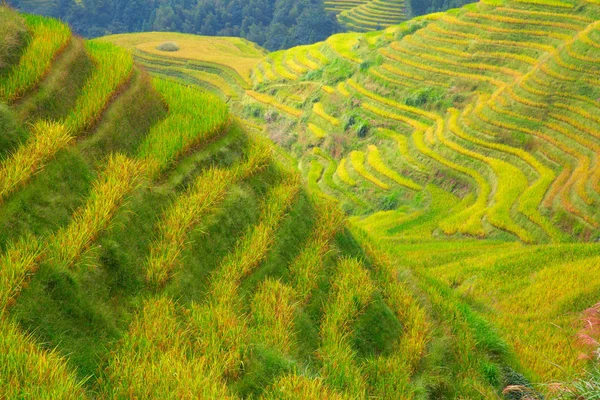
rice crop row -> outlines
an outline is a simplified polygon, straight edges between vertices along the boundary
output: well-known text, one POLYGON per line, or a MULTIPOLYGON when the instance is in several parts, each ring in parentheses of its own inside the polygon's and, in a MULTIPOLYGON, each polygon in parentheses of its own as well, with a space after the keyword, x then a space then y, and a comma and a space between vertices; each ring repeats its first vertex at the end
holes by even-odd
POLYGON ((413 395, 410 386, 411 377, 415 374, 431 340, 432 325, 426 312, 418 303, 407 284, 398 281, 396 268, 390 257, 363 237, 362 241, 368 255, 374 259, 376 265, 373 274, 377 283, 380 287, 383 297, 403 326, 402 336, 390 355, 377 357, 364 366, 373 395, 380 398, 412 399, 413 395))
POLYGON ((71 37, 71 32, 68 26, 54 19, 31 15, 23 15, 28 29, 31 33, 32 37, 17 65, 8 74, 0 80, 0 99, 7 102, 16 100, 39 83, 48 72, 54 59, 68 44, 71 37))
POLYGON ((366 398, 367 389, 361 369, 354 360, 354 352, 348 339, 349 325, 361 310, 369 301, 375 290, 373 283, 367 271, 359 261, 352 259, 342 259, 338 264, 338 270, 333 282, 333 287, 325 307, 320 333, 322 342, 318 352, 319 356, 323 363, 321 374, 328 385, 341 391, 345 392, 355 398, 366 398))
POLYGON ((282 50, 269 54, 268 58, 271 62, 273 67, 274 72, 280 77, 284 79, 293 81, 298 79, 298 74, 294 72, 290 72, 287 67, 287 65, 284 59, 286 51, 282 50))
MULTIPOLYGON (((568 30, 577 31, 581 30, 581 25, 572 23, 562 22, 557 22, 549 20, 537 20, 529 18, 525 19, 488 13, 467 13, 467 16, 474 16, 478 18, 485 19, 490 21, 499 22, 529 26, 536 26, 534 25, 545 26, 555 28, 563 28, 568 30)), ((544 4, 547 0, 543 0, 544 4)))
POLYGON ((323 191, 319 185, 319 182, 322 178, 324 174, 325 168, 318 160, 314 159, 311 162, 309 171, 307 177, 308 183, 308 187, 312 194, 314 194, 324 199, 335 202, 338 200, 335 197, 331 196, 323 191))
MULTIPOLYGON (((356 82, 351 79, 347 81, 348 85, 358 92, 366 96, 371 99, 381 103, 409 113, 416 114, 417 116, 426 118, 432 121, 438 121, 441 117, 434 113, 420 109, 420 108, 409 106, 396 101, 376 94, 368 90, 361 86, 356 82)), ((419 125, 420 129, 425 125, 419 125)))
MULTIPOLYGON (((453 26, 462 26, 479 30, 500 33, 514 34, 519 35, 525 35, 555 38, 561 40, 566 40, 572 37, 571 36, 563 33, 552 31, 537 29, 539 30, 525 28, 513 27, 508 28, 506 27, 500 27, 483 23, 478 23, 466 21, 452 16, 445 16, 442 20, 453 26)), ((476 19, 481 15, 477 13, 470 13, 466 15, 471 18, 476 19)))
POLYGON ((85 45, 88 53, 96 66, 96 70, 84 86, 80 95, 77 100, 73 109, 64 122, 65 126, 75 134, 88 129, 98 122, 99 118, 111 99, 122 85, 129 79, 133 70, 133 59, 127 51, 107 43, 87 41, 85 45))
POLYGON ((126 195, 138 185, 143 172, 143 167, 140 162, 118 154, 110 157, 100 178, 95 182, 90 195, 87 200, 85 205, 75 212, 71 224, 57 232, 50 240, 47 257, 57 264, 66 267, 71 266, 82 252, 98 235, 109 223, 114 213, 126 195))
POLYGON ((365 163, 365 153, 358 151, 352 151, 350 154, 350 158, 351 164, 354 170, 365 179, 375 185, 384 190, 390 190, 390 185, 380 180, 370 172, 366 170, 365 163))
POLYGON ((271 190, 265 199, 259 223, 250 230, 227 257, 223 260, 213 276, 207 299, 208 304, 192 306, 190 317, 194 332, 212 371, 218 376, 233 377, 237 376, 249 349, 249 332, 243 316, 239 314, 239 302, 238 287, 242 278, 248 274, 262 262, 274 241, 275 232, 298 191, 299 183, 295 175, 290 175, 285 182, 271 190))
MULTIPOLYGON (((413 134, 413 140, 417 149, 425 155, 447 167, 470 177, 475 181, 477 190, 477 195, 474 203, 467 209, 443 221, 440 226, 446 234, 452 234, 458 231, 477 236, 484 236, 485 232, 481 224, 481 220, 488 202, 488 198, 491 193, 491 188, 489 184, 482 175, 470 167, 466 167, 449 160, 430 148, 425 144, 423 131, 415 131, 413 134)), ((444 127, 443 121, 439 121, 435 129, 438 137, 442 134, 444 127)))
POLYGON ((188 87, 155 77, 153 85, 165 101, 169 109, 169 116, 153 126, 138 151, 138 157, 146 162, 149 175, 152 176, 170 165, 179 156, 195 145, 211 139, 223 130, 229 122, 228 106, 213 94, 200 91, 192 87, 188 87))
MULTIPOLYGON (((495 72, 517 78, 523 75, 519 71, 509 68, 501 66, 483 63, 456 61, 443 57, 430 54, 425 52, 409 50, 404 46, 400 46, 397 41, 390 46, 394 50, 409 56, 417 56, 423 59, 437 63, 450 65, 456 67, 463 68, 485 72, 495 72)), ((411 44, 410 39, 407 43, 411 44)), ((404 45, 405 41, 402 42, 404 45)))
POLYGON ((399 184, 413 190, 418 191, 423 190, 422 186, 409 179, 402 176, 395 171, 386 166, 381 157, 379 151, 377 147, 373 145, 369 145, 368 149, 367 158, 367 163, 374 169, 379 173, 385 176, 399 184))
POLYGON ((505 5, 497 8, 496 7, 496 11, 500 13, 515 14, 523 16, 524 15, 528 17, 535 18, 539 17, 540 19, 553 18, 566 21, 569 20, 590 23, 594 20, 584 15, 580 15, 572 13, 558 12, 555 10, 545 10, 543 11, 524 8, 520 8, 508 7, 505 5))
POLYGON ((343 229, 346 222, 344 214, 340 211, 335 203, 325 202, 318 212, 317 222, 308 243, 304 247, 302 251, 292 263, 289 268, 297 298, 300 303, 306 303, 309 299, 312 292, 315 288, 322 273, 323 265, 323 259, 330 249, 331 242, 337 232, 343 229))
POLYGON ((258 342, 289 357, 295 344, 293 333, 290 328, 293 324, 298 310, 298 304, 296 301, 296 294, 293 288, 277 280, 269 279, 265 279, 260 285, 253 297, 251 307, 251 311, 254 336, 258 342))
MULTIPOLYGON (((518 208, 520 212, 529 217, 532 221, 538 225, 554 240, 558 240, 563 236, 551 222, 539 212, 539 207, 548 189, 554 180, 555 176, 554 172, 538 160, 530 153, 522 149, 477 138, 467 134, 462 130, 458 129, 453 132, 458 136, 464 139, 481 146, 513 155, 521 159, 533 168, 537 173, 539 177, 524 191, 520 198, 518 208)), ((468 127, 470 119, 466 117, 462 119, 468 127)), ((464 112, 465 117, 470 113, 471 108, 467 108, 464 112)))
POLYGON ((294 117, 299 118, 303 115, 303 111, 287 105, 280 103, 277 99, 272 96, 262 93, 254 92, 256 91, 247 90, 245 93, 257 101, 264 104, 272 106, 277 109, 281 111, 294 117))
POLYGON ((353 49, 361 35, 356 33, 344 33, 331 36, 326 40, 326 43, 332 50, 343 58, 356 63, 360 64, 363 60, 357 55, 353 49))
MULTIPOLYGON (((476 114, 478 118, 487 123, 502 129, 507 129, 515 131, 519 131, 529 135, 537 137, 566 153, 571 155, 578 160, 578 166, 573 172, 570 181, 577 182, 583 180, 582 185, 585 185, 587 174, 586 172, 588 167, 589 161, 578 152, 564 143, 545 133, 539 130, 533 130, 497 119, 493 119, 485 116, 485 114, 476 110, 475 114, 476 114)), ((578 212, 570 203, 567 197, 563 196, 562 198, 565 209, 570 210, 570 212, 578 212)), ((560 190, 565 193, 570 189, 570 185, 567 185, 560 190)), ((532 203, 529 207, 533 207, 532 203)), ((584 214, 578 213, 580 215, 584 214)))
POLYGON ((328 164, 326 169, 323 174, 323 178, 327 186, 336 192, 340 193, 347 198, 353 203, 359 207, 364 208, 368 208, 368 206, 365 202, 361 200, 353 193, 349 190, 336 184, 333 179, 333 175, 336 173, 338 166, 335 160, 330 156, 319 148, 315 147, 313 153, 323 158, 328 164))
POLYGON ((434 67, 424 63, 415 61, 406 57, 402 57, 385 49, 381 49, 380 52, 383 56, 401 64, 405 64, 412 67, 426 71, 458 78, 463 78, 486 82, 490 83, 498 87, 503 87, 505 83, 497 79, 483 75, 478 75, 470 73, 466 73, 449 69, 434 67))
POLYGON ((187 234, 202 218, 215 209, 224 198, 230 185, 238 180, 243 179, 265 167, 271 156, 271 150, 266 146, 258 142, 249 152, 248 161, 229 169, 221 169, 211 168, 199 177, 188 191, 177 199, 173 205, 165 211, 158 226, 159 232, 159 239, 152 244, 146 266, 146 279, 152 286, 163 286, 170 277, 172 270, 176 267, 182 251, 185 247, 187 234))
POLYGON ((479 43, 497 46, 510 46, 520 48, 533 49, 545 52, 552 52, 556 49, 553 46, 537 42, 508 40, 502 39, 486 39, 476 34, 448 30, 436 24, 430 24, 427 29, 441 36, 452 37, 457 37, 472 40, 479 43))
POLYGON ((327 134, 324 129, 317 125, 312 123, 308 123, 307 125, 308 129, 316 139, 324 139, 327 135, 327 134))
POLYGON ((340 123, 339 119, 328 114, 324 108, 322 103, 318 102, 314 104, 312 110, 315 114, 324 119, 334 126, 338 126, 341 124, 340 123))
POLYGON ((346 165, 347 159, 345 158, 339 162, 336 172, 336 174, 340 180, 346 184, 351 187, 356 186, 356 182, 349 174, 346 165))
POLYGON ((346 86, 344 82, 339 82, 337 86, 337 91, 345 97, 349 97, 350 95, 349 91, 348 91, 346 86))
POLYGON ((410 151, 408 143, 408 138, 402 135, 391 130, 385 129, 379 129, 378 131, 384 135, 391 138, 396 142, 399 152, 405 161, 411 166, 421 171, 427 171, 429 168, 413 157, 410 151))
POLYGON ((429 76, 427 77, 423 75, 410 72, 405 68, 399 68, 392 64, 388 63, 384 63, 381 68, 397 76, 410 79, 417 81, 421 83, 426 83, 432 86, 450 87, 450 84, 448 82, 440 80, 434 80, 429 76))
POLYGON ((22 333, 17 325, 1 314, 0 319, 0 398, 7 399, 21 399, 25 398, 46 399, 85 399, 82 382, 75 379, 68 369, 66 361, 54 351, 47 351, 39 349, 32 338, 22 333))
POLYGON ((178 308, 172 300, 165 298, 153 298, 145 301, 141 311, 133 320, 126 335, 119 341, 109 360, 104 373, 105 377, 101 386, 101 393, 103 398, 167 398, 190 399, 198 398, 213 399, 234 399, 227 387, 218 374, 212 370, 206 358, 201 355, 188 325, 181 316, 184 312, 178 308))
POLYGON ((70 131, 61 124, 41 121, 34 124, 31 129, 32 135, 25 144, 20 147, 0 164, 0 200, 4 199, 8 195, 31 178, 36 172, 42 169, 47 161, 60 149, 67 146, 72 139, 70 131))
MULTIPOLYGON (((529 243, 534 240, 532 235, 514 221, 511 215, 511 209, 513 204, 517 203, 519 198, 528 186, 528 181, 524 174, 517 168, 511 164, 495 158, 486 156, 474 151, 467 149, 444 137, 439 139, 442 143, 453 150, 466 156, 471 158, 480 160, 490 166, 496 177, 496 190, 493 197, 493 203, 489 208, 487 212, 488 219, 491 224, 499 228, 513 233, 519 237, 523 242, 529 243)), ((457 123, 458 115, 458 110, 450 110, 451 115, 448 124, 449 130, 459 136, 464 136, 457 123)))
POLYGON ((405 79, 398 79, 382 73, 377 69, 371 68, 368 72, 370 76, 374 77, 376 80, 383 81, 385 86, 390 83, 399 86, 405 87, 412 88, 416 86, 414 83, 409 81, 405 79))
POLYGON ((310 400, 314 399, 341 400, 346 400, 355 399, 355 397, 334 391, 326 385, 322 378, 311 378, 300 375, 285 375, 278 379, 272 386, 268 387, 265 394, 260 398, 264 400, 310 400))

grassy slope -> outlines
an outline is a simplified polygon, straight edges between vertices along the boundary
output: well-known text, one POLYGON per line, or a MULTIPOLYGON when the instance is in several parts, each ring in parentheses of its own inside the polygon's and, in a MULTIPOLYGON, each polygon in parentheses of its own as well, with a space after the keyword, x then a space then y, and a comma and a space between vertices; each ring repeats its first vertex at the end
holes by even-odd
MULTIPOLYGON (((368 233, 397 260, 431 301, 446 299, 454 308, 439 309, 438 319, 449 313, 458 313, 435 334, 452 337, 470 326, 477 331, 479 323, 455 310, 472 309, 496 326, 520 362, 505 361, 538 381, 561 377, 583 368, 574 345, 580 313, 597 301, 596 273, 597 245, 561 243, 597 240, 598 171, 594 153, 598 146, 596 88, 598 47, 598 8, 593 2, 552 3, 488 2, 410 21, 382 32, 336 35, 325 42, 271 54, 252 70, 254 87, 247 97, 232 104, 234 110, 255 124, 265 124, 267 135, 296 155, 312 189, 340 199, 344 209, 357 215, 352 224, 368 233), (389 178, 389 168, 425 188, 416 192, 389 178), (363 153, 364 163, 353 165, 350 154, 357 151, 363 153), (375 145, 384 167, 368 155, 375 145), (523 246, 522 242, 556 242, 553 245, 523 246), (561 96, 555 96, 552 87, 561 87, 561 96), (370 209, 384 211, 360 216, 370 209)), ((481 361, 482 374, 492 381, 500 380, 497 370, 481 361)), ((437 351, 448 346, 436 343, 431 350, 442 364, 450 354, 437 351)), ((481 359, 498 357, 475 345, 474 351, 481 359)), ((456 374, 465 365, 455 359, 456 374)), ((454 356, 469 350, 457 348, 454 356)))
MULTIPOLYGON (((123 62, 123 55, 107 46, 102 63, 89 66, 90 56, 98 56, 98 45, 73 39, 59 55, 48 54, 51 69, 26 81, 36 88, 5 108, 8 126, 27 133, 32 125, 46 119, 75 122, 83 130, 43 163, 35 174, 3 199, 1 237, 1 281, 0 397, 17 398, 30 394, 42 398, 143 396, 147 393, 196 398, 194 389, 212 391, 213 398, 261 396, 288 391, 288 382, 296 383, 304 398, 320 398, 324 395, 356 396, 355 384, 371 393, 386 393, 394 397, 408 394, 407 387, 382 379, 373 371, 383 367, 406 383, 412 375, 429 373, 394 361, 409 353, 416 366, 425 348, 408 344, 428 342, 424 310, 381 264, 368 258, 343 225, 343 217, 334 206, 321 204, 305 191, 283 157, 271 156, 271 145, 248 133, 234 121, 226 122, 225 106, 217 98, 164 81, 153 80, 135 67, 118 85, 101 79, 112 61, 123 62), (164 286, 147 283, 147 268, 161 239, 174 250, 161 266, 171 271, 164 286), (337 318, 335 309, 324 309, 323 301, 335 297, 342 304, 352 304, 353 291, 360 292, 360 283, 353 278, 355 271, 373 281, 362 305, 337 318), (72 112, 98 96, 89 90, 91 81, 99 89, 111 85, 106 104, 93 104, 74 117, 72 112), (179 219, 169 219, 169 210, 199 213, 183 231, 177 228, 179 219), (218 189, 220 194, 203 208, 187 199, 218 189), (338 375, 337 362, 345 363, 355 371, 353 376, 338 375), (336 354, 335 337, 351 335, 336 354), (336 275, 348 281, 341 292, 334 288, 336 275), (178 369, 178 379, 164 379, 166 372, 178 369), (323 328, 323 320, 339 321, 323 328), (272 331, 281 339, 272 345, 272 331), (372 324, 374 320, 386 321, 384 326, 372 324), (346 260, 352 255, 365 261, 346 260)), ((11 155, 30 144, 20 140, 4 151, 11 155)))

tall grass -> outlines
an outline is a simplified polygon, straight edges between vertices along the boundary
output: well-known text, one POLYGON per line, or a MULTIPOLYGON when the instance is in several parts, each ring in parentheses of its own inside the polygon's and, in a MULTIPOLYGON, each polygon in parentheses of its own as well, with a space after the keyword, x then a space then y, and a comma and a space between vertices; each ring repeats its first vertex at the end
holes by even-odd
POLYGON ((100 178, 95 182, 86 204, 76 211, 70 224, 56 233, 50 240, 48 256, 54 263, 66 267, 70 266, 108 224, 116 210, 126 195, 138 185, 143 171, 142 166, 139 161, 133 160, 121 155, 114 155, 109 158, 106 166, 100 178))
POLYGON ((172 206, 165 211, 158 226, 159 232, 159 239, 151 246, 146 268, 146 277, 152 286, 159 286, 165 284, 179 260, 181 253, 185 247, 188 232, 205 216, 212 211, 224 198, 231 184, 252 174, 265 167, 269 161, 272 151, 266 146, 257 142, 249 151, 248 161, 229 169, 220 169, 212 168, 200 176, 186 193, 178 198, 172 206))
POLYGON ((25 51, 21 57, 18 65, 13 68, 7 76, 0 80, 0 99, 6 102, 16 100, 40 82, 50 69, 52 62, 58 53, 67 46, 71 36, 71 32, 68 26, 54 19, 31 15, 23 15, 28 28, 31 32, 32 37, 25 51))
POLYGON ((420 306, 413 289, 407 283, 399 281, 397 268, 391 258, 382 250, 383 246, 376 244, 373 239, 369 239, 365 234, 354 229, 353 233, 360 238, 367 253, 375 262, 375 266, 373 275, 382 293, 383 297, 403 326, 402 336, 390 355, 376 357, 365 364, 364 369, 369 378, 369 384, 374 395, 380 398, 409 399, 414 397, 414 388, 411 384, 411 378, 415 375, 433 337, 433 325, 425 309, 420 306))
POLYGON ((174 162, 176 158, 195 145, 211 139, 223 130, 229 122, 228 106, 214 95, 189 87, 177 84, 171 81, 155 78, 152 84, 164 99, 169 109, 169 116, 154 126, 139 149, 139 157, 148 164, 148 172, 151 177, 163 170, 174 162))
POLYGON ((106 368, 106 378, 101 385, 102 398, 111 398, 216 399, 233 399, 224 382, 211 369, 205 358, 197 352, 193 336, 181 316, 182 311, 171 300, 164 298, 153 298, 145 301, 142 310, 134 319, 126 336, 121 339, 106 368))
POLYGON ((92 41, 87 41, 85 45, 88 53, 94 62, 96 69, 84 86, 80 95, 72 111, 64 122, 65 126, 76 134, 89 129, 96 124, 112 97, 114 97, 121 86, 126 83, 133 71, 133 57, 125 50, 110 44, 92 41))
POLYGON ((365 398, 367 393, 367 386, 361 371, 354 359, 354 352, 348 338, 350 332, 349 325, 362 308, 366 306, 373 293, 375 288, 366 270, 361 263, 353 259, 342 259, 338 264, 338 271, 333 280, 333 288, 325 306, 324 315, 320 330, 322 343, 318 351, 319 356, 323 364, 321 371, 326 383, 333 387, 346 393, 355 398, 365 398))
MULTIPOLYGON (((10 157, 3 161, 0 167, 0 199, 4 198, 18 187, 30 179, 32 175, 44 167, 45 163, 62 148, 66 147, 72 140, 76 136, 96 123, 117 89, 126 81, 132 72, 133 62, 131 55, 124 50, 111 45, 92 42, 87 42, 86 47, 96 65, 97 69, 86 83, 72 110, 64 121, 57 123, 39 121, 33 126, 31 139, 13 153, 10 157)), ((60 29, 53 23, 49 28, 54 29, 60 29)))
POLYGON ((4 310, 13 305, 14 299, 27 284, 27 279, 28 275, 35 272, 37 268, 37 262, 42 253, 43 248, 41 243, 33 238, 24 238, 13 244, 4 252, 0 258, 0 320, 4 310))
POLYGON ((289 268, 294 288, 297 294, 298 300, 304 304, 308 301, 312 292, 316 287, 322 275, 323 264, 323 260, 326 255, 331 249, 331 243, 336 233, 344 228, 346 221, 344 214, 340 211, 335 203, 325 202, 319 210, 317 222, 310 239, 301 252, 290 266, 289 268))
POLYGON ((70 132, 64 125, 43 121, 34 124, 32 128, 32 135, 28 141, 14 152, 7 158, 2 161, 0 165, 0 201, 26 182, 37 172, 43 168, 45 163, 60 149, 67 146, 72 139, 70 132))
POLYGON ((294 325, 294 320, 298 311, 298 304, 296 301, 296 294, 293 288, 279 281, 271 279, 265 279, 261 284, 254 295, 251 306, 251 312, 254 330, 254 336, 258 342, 287 356, 292 355, 292 350, 295 344, 295 339, 290 327, 294 325))
POLYGON ((23 334, 15 324, 11 322, 2 315, 0 319, 0 399, 23 399, 27 398, 44 400, 57 399, 85 399, 86 397, 82 389, 83 382, 77 381, 67 368, 65 360, 52 351, 40 350, 32 338, 23 334))
POLYGON ((193 305, 191 311, 192 324, 200 347, 208 360, 211 368, 218 376, 235 377, 247 356, 249 349, 249 332, 243 317, 239 314, 240 304, 238 289, 241 279, 248 274, 263 261, 274 241, 276 230, 299 189, 299 182, 296 175, 288 175, 283 183, 272 189, 265 199, 259 223, 250 229, 236 247, 222 262, 213 276, 207 299, 208 303, 204 305, 193 305))
POLYGON ((309 378, 305 376, 297 375, 285 375, 277 380, 274 384, 267 389, 265 394, 260 398, 264 400, 319 400, 323 399, 330 400, 343 400, 356 399, 356 397, 335 391, 328 387, 321 378, 309 378))

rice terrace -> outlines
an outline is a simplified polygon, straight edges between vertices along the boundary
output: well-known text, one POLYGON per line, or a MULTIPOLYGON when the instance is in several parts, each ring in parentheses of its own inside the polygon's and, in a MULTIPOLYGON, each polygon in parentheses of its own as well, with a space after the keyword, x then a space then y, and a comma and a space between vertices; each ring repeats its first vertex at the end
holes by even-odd
POLYGON ((188 1, 16 0, 0 4, 0 399, 600 399, 600 0, 460 0, 440 3, 435 0, 192 0, 188 1))

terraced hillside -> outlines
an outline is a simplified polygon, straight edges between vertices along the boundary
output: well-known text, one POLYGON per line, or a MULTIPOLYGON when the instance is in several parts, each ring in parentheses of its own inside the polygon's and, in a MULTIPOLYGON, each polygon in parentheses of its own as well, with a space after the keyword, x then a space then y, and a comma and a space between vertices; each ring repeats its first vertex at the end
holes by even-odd
POLYGON ((406 22, 377 32, 335 35, 325 42, 261 56, 262 50, 235 39, 216 40, 210 54, 192 50, 213 46, 204 38, 154 33, 83 42, 59 22, 0 9, 0 27, 9 26, 10 39, 0 43, 0 123, 5 134, 0 138, 0 398, 253 398, 276 399, 533 398, 566 395, 560 386, 538 386, 535 382, 570 379, 594 362, 581 359, 577 337, 594 340, 580 318, 598 301, 600 253, 598 238, 598 76, 600 6, 593 3, 523 1, 479 4, 406 22), (167 54, 155 48, 171 41, 180 49, 167 54), (149 76, 133 56, 157 75, 174 76, 175 80, 149 76), (226 81, 237 96, 226 94, 222 81, 226 81), (106 42, 117 41, 133 53, 106 42))
POLYGON ((444 303, 455 297, 481 307, 480 312, 495 326, 536 380, 559 379, 582 367, 575 344, 581 313, 598 301, 598 244, 565 244, 569 242, 598 242, 600 220, 599 113, 600 7, 592 2, 483 2, 456 10, 418 18, 377 33, 336 35, 323 43, 270 55, 254 69, 256 86, 250 96, 269 110, 263 114, 246 105, 243 116, 263 115, 270 137, 296 154, 311 189, 323 198, 337 198, 353 217, 354 226, 365 231, 412 275, 417 275, 432 302, 440 301, 438 312, 448 315, 444 303), (305 72, 292 68, 292 62, 310 57, 319 63, 303 63, 305 72))
MULTIPOLYGON (((296 131, 301 148, 295 147, 296 154, 302 154, 307 173, 314 161, 328 171, 318 183, 325 195, 345 199, 347 209, 357 213, 409 203, 432 183, 461 198, 463 210, 439 221, 438 230, 447 235, 461 234, 477 237, 513 237, 527 243, 560 242, 570 237, 585 241, 598 239, 600 173, 597 164, 599 137, 595 115, 598 107, 597 72, 598 47, 595 40, 598 30, 596 5, 587 2, 577 6, 565 3, 547 5, 516 2, 496 5, 481 3, 451 12, 431 15, 377 33, 335 35, 324 43, 271 54, 254 69, 255 88, 250 97, 280 111, 283 116, 302 117, 296 131)), ((268 129, 277 130, 277 122, 268 124, 268 129)))
MULTIPOLYGON (((448 315, 443 302, 459 301, 477 304, 482 315, 495 327, 523 364, 528 376, 538 381, 562 378, 582 368, 575 342, 581 312, 597 302, 598 244, 600 229, 598 146, 600 142, 598 112, 598 64, 600 49, 599 6, 591 2, 483 2, 460 9, 418 18, 379 32, 334 35, 325 42, 270 54, 252 70, 253 89, 231 107, 248 125, 260 130, 296 156, 310 190, 326 201, 337 199, 352 218, 353 227, 366 233, 417 281, 430 300, 437 298, 440 315, 448 315)), ((448 330, 458 332, 475 321, 465 314, 448 330)))
POLYGON ((407 7, 404 0, 325 0, 326 11, 331 11, 336 13, 339 21, 351 31, 356 31, 360 32, 378 30, 394 25, 396 25, 407 19, 408 14, 407 7))
POLYGON ((0 77, 2 139, 1 148, 0 265, 0 398, 215 398, 316 399, 327 398, 412 398, 418 391, 437 398, 485 392, 496 397, 507 384, 526 382, 510 352, 498 355, 433 327, 445 324, 410 276, 399 279, 393 262, 358 232, 351 231, 336 204, 313 198, 282 151, 274 152, 271 142, 244 130, 218 96, 167 79, 150 78, 127 51, 99 41, 85 41, 71 35, 68 28, 59 22, 0 8, 0 24, 19 34, 1 45, 3 66, 0 77), (499 373, 490 380, 482 368, 456 353, 440 354, 435 344, 459 345, 499 373))
POLYGON ((176 33, 150 32, 144 33, 112 35, 98 39, 99 41, 112 43, 128 49, 133 53, 134 59, 148 71, 158 76, 173 78, 184 84, 191 84, 200 86, 217 94, 225 100, 233 99, 238 101, 245 90, 251 87, 250 75, 254 66, 266 55, 266 51, 255 44, 241 38, 211 37, 205 37, 176 33), (169 44, 177 46, 168 50, 161 50, 163 45, 169 49, 169 44))

